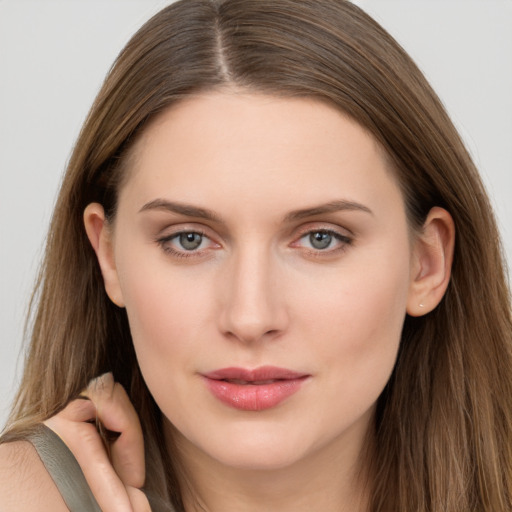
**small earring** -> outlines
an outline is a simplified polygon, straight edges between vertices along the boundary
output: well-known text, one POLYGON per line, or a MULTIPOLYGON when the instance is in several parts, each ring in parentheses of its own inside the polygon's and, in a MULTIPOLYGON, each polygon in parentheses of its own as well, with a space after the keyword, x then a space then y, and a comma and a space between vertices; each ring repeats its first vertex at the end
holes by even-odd
POLYGON ((424 308, 425 307, 421 302, 419 305, 420 308, 424 308))

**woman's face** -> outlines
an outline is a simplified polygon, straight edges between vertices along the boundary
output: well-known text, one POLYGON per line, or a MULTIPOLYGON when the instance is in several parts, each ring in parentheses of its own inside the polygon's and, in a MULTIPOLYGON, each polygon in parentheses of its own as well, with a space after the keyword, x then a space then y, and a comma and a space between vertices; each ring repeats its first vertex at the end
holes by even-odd
POLYGON ((112 241, 115 278, 106 289, 116 289, 126 308, 140 368, 151 393, 170 424, 184 453, 236 468, 277 468, 331 454, 355 458, 361 449, 376 401, 393 370, 410 290, 412 270, 411 241, 401 192, 377 143, 360 126, 330 106, 311 99, 287 99, 255 94, 221 92, 199 95, 175 105, 154 121, 137 142, 128 180, 121 190, 112 241))

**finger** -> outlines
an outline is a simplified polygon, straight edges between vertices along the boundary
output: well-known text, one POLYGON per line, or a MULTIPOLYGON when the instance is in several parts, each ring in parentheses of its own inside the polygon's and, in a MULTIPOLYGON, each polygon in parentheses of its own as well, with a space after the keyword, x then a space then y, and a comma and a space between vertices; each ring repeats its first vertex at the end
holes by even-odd
POLYGON ((144 492, 138 489, 131 487, 127 487, 127 491, 131 504, 133 508, 134 512, 151 512, 151 508, 148 500, 144 492))
POLYGON ((111 374, 106 374, 95 381, 87 388, 87 394, 95 405, 98 418, 105 428, 120 434, 118 438, 110 444, 110 454, 113 466, 125 486, 140 488, 144 486, 145 474, 144 447, 142 431, 138 416, 123 387, 119 384, 114 382, 111 374))
POLYGON ((96 416, 96 407, 90 400, 79 398, 68 403, 64 409, 55 416, 43 422, 47 425, 56 421, 60 422, 63 420, 75 422, 91 422, 95 420, 96 416))
POLYGON ((43 422, 62 439, 74 455, 81 468, 88 483, 101 509, 105 512, 133 512, 126 488, 117 475, 108 457, 95 426, 87 421, 96 416, 94 404, 87 400, 77 400, 71 402, 62 412, 43 422))

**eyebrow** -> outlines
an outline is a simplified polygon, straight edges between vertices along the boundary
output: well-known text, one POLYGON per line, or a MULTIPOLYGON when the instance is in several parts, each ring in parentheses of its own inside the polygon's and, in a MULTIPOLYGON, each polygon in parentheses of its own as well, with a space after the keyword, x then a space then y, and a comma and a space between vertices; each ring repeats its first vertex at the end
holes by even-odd
MULTIPOLYGON (((164 210, 182 215, 211 221, 219 223, 223 222, 222 218, 211 210, 183 203, 171 201, 159 198, 146 203, 139 211, 139 213, 151 210, 164 210)), ((284 222, 291 222, 314 216, 341 211, 358 211, 368 213, 374 215, 372 211, 364 205, 353 201, 345 200, 336 200, 324 204, 304 209, 295 210, 285 215, 284 222)))
POLYGON ((183 203, 170 201, 163 199, 155 199, 145 204, 139 211, 139 213, 150 210, 163 210, 190 217, 198 218, 220 223, 222 220, 219 216, 212 211, 207 209, 183 203))
POLYGON ((308 217, 341 211, 358 211, 367 213, 373 216, 373 211, 364 205, 353 201, 345 200, 335 200, 328 203, 305 209, 296 210, 289 213, 285 216, 285 222, 297 221, 308 217))

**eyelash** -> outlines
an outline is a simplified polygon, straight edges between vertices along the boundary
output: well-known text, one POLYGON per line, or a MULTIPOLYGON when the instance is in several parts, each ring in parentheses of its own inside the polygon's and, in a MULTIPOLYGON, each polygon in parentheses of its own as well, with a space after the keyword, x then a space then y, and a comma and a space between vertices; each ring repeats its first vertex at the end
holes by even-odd
POLYGON ((301 233, 296 242, 293 242, 292 246, 295 246, 299 241, 316 234, 323 234, 331 237, 338 242, 337 246, 333 248, 318 249, 312 248, 303 248, 310 256, 319 257, 325 257, 331 255, 337 254, 342 251, 346 250, 348 246, 352 245, 353 241, 351 237, 331 229, 322 228, 312 229, 310 228, 301 233))
MULTIPOLYGON (((308 229, 302 232, 298 238, 290 245, 295 248, 299 241, 307 237, 310 237, 315 234, 324 234, 330 236, 338 242, 339 246, 334 248, 319 249, 311 248, 303 248, 310 255, 317 257, 332 255, 345 250, 353 243, 353 239, 334 230, 330 229, 321 229, 308 229)), ((169 243, 183 235, 191 234, 202 236, 201 244, 204 239, 210 239, 206 233, 200 230, 194 229, 192 230, 182 230, 163 237, 157 238, 156 241, 165 253, 177 258, 188 258, 201 256, 204 250, 175 250, 169 243)))
POLYGON ((195 229, 193 230, 182 230, 160 238, 157 238, 156 241, 165 253, 169 254, 177 258, 186 258, 197 257, 200 253, 200 251, 194 250, 187 251, 186 249, 181 250, 177 250, 168 244, 174 240, 180 237, 181 235, 192 234, 201 236, 204 240, 204 238, 210 239, 207 234, 200 230, 195 229))

